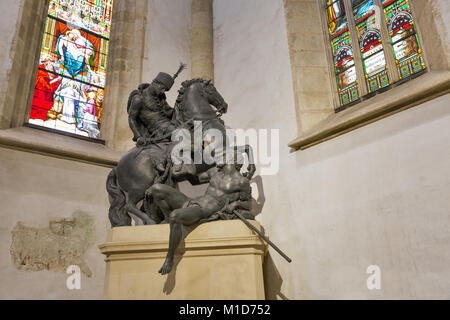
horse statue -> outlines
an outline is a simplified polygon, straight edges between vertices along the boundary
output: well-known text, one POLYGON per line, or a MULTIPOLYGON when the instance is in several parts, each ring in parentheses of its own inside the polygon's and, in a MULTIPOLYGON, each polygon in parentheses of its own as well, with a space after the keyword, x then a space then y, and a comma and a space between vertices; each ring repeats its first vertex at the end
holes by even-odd
MULTIPOLYGON (((170 162, 170 152, 176 143, 171 141, 153 143, 144 147, 134 147, 122 156, 118 164, 108 175, 106 186, 110 199, 109 218, 112 226, 131 226, 131 214, 141 219, 144 224, 148 225, 166 222, 162 213, 156 204, 147 202, 145 198, 146 191, 155 183, 165 183, 171 186, 175 186, 177 182, 184 180, 193 180, 192 176, 175 172, 173 167, 167 164, 166 171, 162 174, 157 170, 154 158, 165 156, 170 162), (143 200, 141 208, 137 205, 143 200)), ((175 105, 172 120, 178 128, 187 128, 192 132, 195 121, 201 121, 204 133, 207 129, 217 129, 225 135, 226 130, 223 122, 220 118, 222 114, 227 112, 228 105, 210 81, 199 79, 191 79, 183 82, 175 105)), ((204 172, 213 166, 204 163, 195 165, 197 173, 204 172)))

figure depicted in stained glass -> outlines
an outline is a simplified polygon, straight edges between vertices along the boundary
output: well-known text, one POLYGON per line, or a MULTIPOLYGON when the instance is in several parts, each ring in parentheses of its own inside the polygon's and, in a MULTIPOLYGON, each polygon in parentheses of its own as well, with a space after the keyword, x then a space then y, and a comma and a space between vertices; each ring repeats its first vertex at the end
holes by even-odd
POLYGON ((100 133, 98 126, 98 107, 96 98, 97 94, 94 90, 87 93, 87 99, 86 108, 83 110, 84 114, 82 122, 82 126, 80 130, 85 130, 93 137, 98 137, 100 133))
POLYGON ((58 105, 58 110, 61 110, 61 115, 57 118, 69 124, 76 124, 78 119, 81 119, 78 115, 78 109, 82 107, 80 105, 85 103, 86 99, 82 93, 81 86, 78 82, 66 79, 64 79, 58 89, 55 93, 55 101, 58 105))
POLYGON ((53 106, 54 94, 61 82, 61 78, 53 73, 54 69, 54 60, 50 57, 42 60, 42 62, 39 66, 36 81, 35 88, 32 105, 33 107, 31 111, 30 117, 32 118, 46 120, 49 112, 53 106))
POLYGON ((93 47, 92 43, 82 36, 78 29, 74 29, 67 31, 66 35, 62 35, 59 37, 56 45, 57 49, 56 53, 60 56, 60 61, 72 77, 76 77, 81 72, 85 71, 92 72, 90 65, 90 60, 94 53, 93 47))

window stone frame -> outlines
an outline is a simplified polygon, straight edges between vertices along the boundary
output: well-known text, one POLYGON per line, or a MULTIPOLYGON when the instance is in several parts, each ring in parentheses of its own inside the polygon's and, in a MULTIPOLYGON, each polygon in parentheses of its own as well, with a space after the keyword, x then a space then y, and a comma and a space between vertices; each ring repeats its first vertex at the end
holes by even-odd
POLYGON ((377 94, 337 113, 333 112, 337 102, 337 85, 331 70, 330 60, 331 52, 328 41, 323 0, 284 0, 290 52, 291 68, 293 74, 294 90, 298 127, 298 136, 287 144, 294 149, 305 149, 401 111, 420 104, 450 92, 450 54, 445 49, 446 34, 445 24, 437 9, 439 0, 409 0, 415 19, 417 31, 423 50, 423 54, 427 68, 425 73, 398 85, 394 85, 388 90, 377 94), (302 86, 295 73, 295 65, 298 53, 295 49, 296 43, 292 41, 292 31, 302 29, 302 25, 307 30, 319 27, 322 33, 323 45, 316 44, 314 48, 308 48, 326 56, 328 67, 329 105, 323 106, 305 106, 299 105, 298 95, 306 95, 296 89, 302 86), (295 19, 292 14, 292 10, 301 10, 303 6, 311 8, 305 15, 315 14, 316 21, 309 20, 305 23, 295 19), (309 120, 305 109, 311 112, 325 110, 319 119, 309 120), (426 38, 422 35, 426 33, 426 38), (320 52, 321 47, 324 51, 320 52))

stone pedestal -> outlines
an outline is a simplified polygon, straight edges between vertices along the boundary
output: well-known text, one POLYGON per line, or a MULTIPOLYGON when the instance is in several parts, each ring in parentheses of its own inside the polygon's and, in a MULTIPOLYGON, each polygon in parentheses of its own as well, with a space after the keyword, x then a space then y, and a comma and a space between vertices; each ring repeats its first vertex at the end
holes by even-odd
MULTIPOLYGON (((176 256, 174 268, 167 276, 157 273, 164 261, 168 249, 169 225, 163 225, 120 227, 109 230, 106 243, 99 246, 102 253, 106 255, 106 269, 104 293, 104 299, 265 299, 264 290, 262 264, 267 248, 257 234, 250 230, 239 220, 230 220, 205 223, 198 226, 189 233, 181 244, 176 256)), ((259 222, 252 221, 253 225, 260 229, 259 222)))

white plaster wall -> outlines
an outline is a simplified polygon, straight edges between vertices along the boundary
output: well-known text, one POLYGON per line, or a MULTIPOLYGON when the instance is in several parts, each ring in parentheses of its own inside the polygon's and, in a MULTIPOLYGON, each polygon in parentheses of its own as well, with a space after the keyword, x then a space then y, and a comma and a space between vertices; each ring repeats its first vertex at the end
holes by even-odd
POLYGON ((292 152, 286 144, 296 136, 296 127, 291 75, 282 0, 214 0, 215 84, 229 104, 229 112, 224 118, 228 125, 235 128, 280 128, 280 170, 276 176, 262 176, 265 199, 263 210, 259 217, 267 233, 293 260, 290 265, 273 251, 265 266, 267 298, 309 299, 314 298, 335 299, 352 298, 450 298, 450 185, 450 95, 438 98, 305 150, 292 152), (382 270, 382 289, 371 291, 366 288, 366 268, 374 263, 382 270))
POLYGON ((190 19, 191 13, 190 0, 148 0, 148 10, 143 63, 142 82, 151 82, 158 73, 162 71, 173 75, 178 69, 180 62, 186 63, 188 68, 180 74, 171 90, 167 94, 167 99, 170 105, 173 106, 177 97, 181 82, 190 78, 190 46, 190 19))
POLYGON ((110 227, 108 216, 108 196, 105 188, 107 175, 111 169, 103 167, 66 160, 9 149, 0 148, 0 215, 1 219, 0 234, 0 299, 101 299, 103 295, 103 288, 105 269, 104 257, 96 246, 106 241, 106 232, 110 227), (92 272, 92 277, 81 274, 81 290, 68 290, 66 284, 67 274, 53 271, 21 271, 15 268, 11 260, 10 251, 12 240, 11 232, 19 220, 27 227, 43 228, 48 227, 49 221, 55 219, 70 218, 75 211, 82 211, 92 216, 95 224, 95 244, 88 249, 83 257, 92 272))
MULTIPOLYGON (((278 175, 263 177, 263 189, 257 192, 264 193, 266 200, 263 213, 258 218, 268 233, 285 252, 293 256, 292 250, 293 233, 286 230, 292 221, 295 207, 288 199, 293 182, 287 168, 295 168, 295 157, 289 156, 288 140, 295 136, 297 130, 294 103, 284 11, 281 1, 265 0, 214 0, 215 86, 229 104, 229 111, 223 118, 226 124, 233 128, 280 129, 280 171, 278 175), (275 222, 276 218, 283 221, 275 222)), ((282 285, 285 292, 290 292, 292 298, 295 291, 295 282, 288 276, 296 269, 295 264, 280 263, 278 268, 285 279, 282 285)), ((296 256, 294 261, 300 262, 296 256)))

